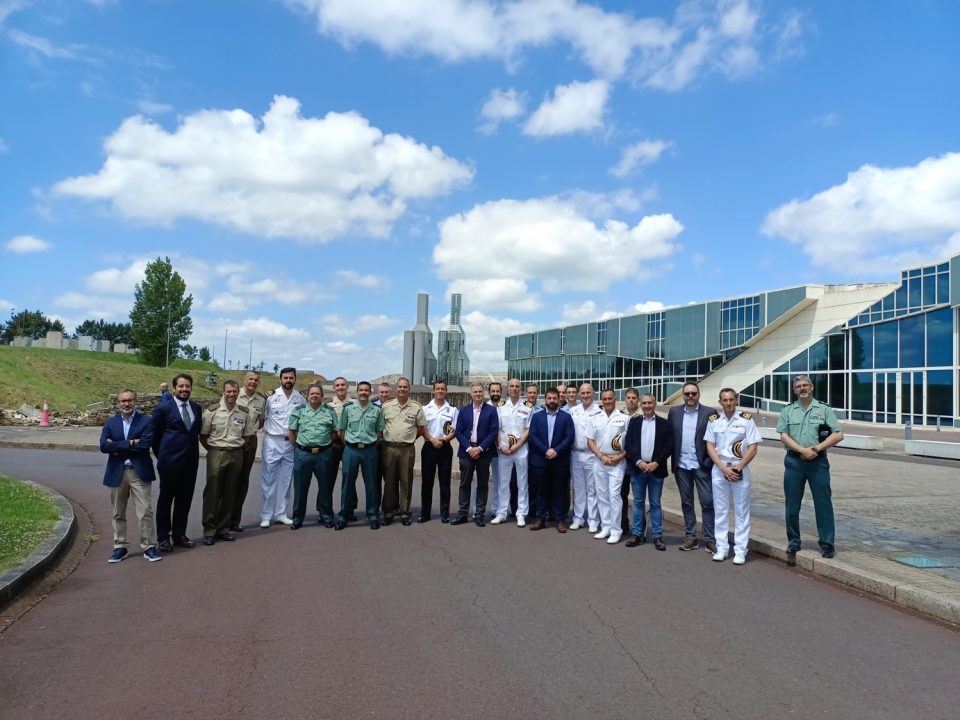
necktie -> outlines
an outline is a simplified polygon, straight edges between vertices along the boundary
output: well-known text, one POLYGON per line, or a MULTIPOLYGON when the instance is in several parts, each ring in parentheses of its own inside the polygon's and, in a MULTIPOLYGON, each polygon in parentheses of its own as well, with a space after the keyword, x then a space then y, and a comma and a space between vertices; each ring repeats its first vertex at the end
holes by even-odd
POLYGON ((191 422, 189 414, 187 408, 186 402, 181 403, 181 416, 185 427, 189 430, 191 426, 191 422))

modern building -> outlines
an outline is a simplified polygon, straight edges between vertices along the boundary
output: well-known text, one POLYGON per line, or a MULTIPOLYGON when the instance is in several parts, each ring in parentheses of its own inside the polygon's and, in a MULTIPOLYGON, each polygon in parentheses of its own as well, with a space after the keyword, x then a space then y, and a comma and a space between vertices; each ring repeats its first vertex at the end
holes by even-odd
POLYGON ((420 292, 417 296, 417 304, 416 323, 413 329, 404 332, 403 355, 403 375, 408 378, 412 384, 432 384, 436 375, 437 367, 437 361, 433 351, 433 335, 428 325, 429 295, 420 292))
POLYGON ((453 293, 451 298, 450 321, 447 328, 439 332, 438 347, 437 379, 441 379, 451 386, 457 386, 467 384, 470 373, 470 362, 465 350, 465 333, 460 323, 462 298, 461 294, 453 293))
POLYGON ((957 308, 960 304, 960 255, 946 261, 902 271, 899 283, 846 285, 806 285, 507 337, 504 344, 509 376, 547 388, 560 382, 591 382, 597 388, 613 387, 621 398, 629 386, 654 394, 661 403, 678 405, 683 381, 699 381, 705 402, 714 402, 722 387, 732 387, 741 393, 741 405, 776 412, 793 399, 790 378, 800 372, 812 376, 816 397, 835 407, 842 417, 877 423, 958 425, 958 375, 957 308))

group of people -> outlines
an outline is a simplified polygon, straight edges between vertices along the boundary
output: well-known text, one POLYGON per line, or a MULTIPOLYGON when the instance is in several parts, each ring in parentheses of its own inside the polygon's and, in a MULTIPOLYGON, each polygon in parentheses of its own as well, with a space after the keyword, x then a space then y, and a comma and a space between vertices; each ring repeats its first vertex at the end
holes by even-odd
MULTIPOLYGON (((334 397, 326 402, 320 382, 298 392, 294 367, 280 371, 280 387, 264 395, 259 392, 260 373, 248 371, 242 389, 236 381, 225 381, 220 401, 204 409, 191 398, 192 378, 184 372, 172 379, 173 389, 148 416, 136 410, 136 392, 126 389, 118 394, 119 413, 104 424, 99 447, 109 456, 103 483, 110 487, 113 510, 114 550, 108 561, 120 562, 127 556, 126 505, 133 495, 144 558, 154 562, 177 547, 195 547, 186 530, 196 481, 200 445, 207 449, 202 521, 204 545, 236 540, 257 449, 258 431, 262 429, 260 528, 277 523, 299 530, 306 520, 309 491, 315 478, 317 523, 340 531, 357 519, 357 481, 362 475, 367 525, 374 530, 398 520, 404 526, 432 520, 434 485, 439 486, 439 516, 442 523, 486 525, 488 500, 493 525, 505 523, 512 514, 518 526, 539 532, 552 522, 560 534, 585 528, 599 540, 634 548, 650 540, 657 550, 664 550, 661 496, 670 460, 681 499, 685 536, 680 551, 698 549, 695 495, 700 503, 703 546, 716 561, 745 562, 750 528, 750 465, 762 440, 750 412, 738 408, 738 392, 728 387, 719 393, 720 410, 702 404, 697 382, 682 386, 683 405, 670 408, 666 418, 656 415, 656 398, 630 388, 621 411, 613 389, 603 389, 598 400, 591 384, 547 389, 541 405, 537 385, 509 379, 505 399, 501 383, 471 385, 471 403, 457 409, 447 401, 447 384, 435 381, 431 401, 424 406, 410 398, 410 380, 379 384, 376 399, 370 382, 358 381, 351 399, 345 377, 333 380, 334 397), (421 438, 421 506, 415 519, 411 510, 417 439, 421 438), (450 510, 454 443, 461 475, 455 507, 450 510), (160 476, 155 519, 151 506, 151 483, 160 476), (731 548, 728 531, 731 500, 734 514, 734 540, 731 548), (334 512, 334 487, 340 478, 339 511, 334 512)), ((789 556, 800 550, 799 511, 807 481, 812 486, 821 555, 834 557, 834 525, 826 451, 844 437, 833 409, 813 399, 811 379, 802 375, 793 380, 797 400, 782 411, 777 428, 786 449, 784 485, 789 556)))

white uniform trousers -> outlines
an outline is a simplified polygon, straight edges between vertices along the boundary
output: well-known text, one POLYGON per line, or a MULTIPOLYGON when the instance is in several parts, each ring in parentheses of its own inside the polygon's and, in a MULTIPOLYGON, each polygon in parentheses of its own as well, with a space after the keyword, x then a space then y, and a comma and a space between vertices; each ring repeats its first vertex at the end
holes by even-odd
POLYGON ((719 468, 715 465, 712 470, 712 483, 715 519, 715 537, 718 551, 729 551, 729 542, 728 538, 730 501, 732 495, 734 510, 734 553, 747 553, 750 528, 751 477, 749 467, 742 469, 741 481, 733 482, 728 481, 719 468))
POLYGON ((574 450, 571 455, 572 510, 571 515, 571 521, 590 526, 599 525, 600 517, 595 479, 595 471, 596 457, 590 450, 574 450))
POLYGON ((294 464, 294 447, 284 436, 264 434, 261 452, 261 490, 262 500, 260 517, 262 521, 280 520, 286 517, 294 464))
POLYGON ((512 469, 516 467, 518 501, 517 518, 523 518, 529 513, 528 472, 528 449, 525 444, 520 450, 509 455, 499 454, 494 460, 498 468, 495 480, 499 491, 494 493, 498 504, 491 506, 494 515, 505 519, 509 516, 510 506, 510 483, 512 475, 512 469))
POLYGON ((594 457, 595 462, 594 473, 597 501, 599 509, 601 528, 610 530, 613 535, 621 535, 622 500, 621 489, 624 477, 626 462, 624 461, 612 466, 604 465, 599 458, 594 457))

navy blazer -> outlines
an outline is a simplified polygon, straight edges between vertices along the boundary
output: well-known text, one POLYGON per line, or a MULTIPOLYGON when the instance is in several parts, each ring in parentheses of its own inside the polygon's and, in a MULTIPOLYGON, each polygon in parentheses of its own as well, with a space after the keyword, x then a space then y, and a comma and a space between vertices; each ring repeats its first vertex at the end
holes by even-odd
MULTIPOLYGON (((701 468, 708 470, 712 469, 713 462, 709 456, 704 438, 709 416, 716 414, 716 410, 700 403, 694 441, 696 457, 701 468)), ((671 424, 674 435, 674 447, 671 462, 672 473, 676 474, 679 468, 679 462, 681 450, 684 414, 685 410, 684 405, 671 407, 668 412, 668 419, 671 424)))
POLYGON ((199 437, 202 419, 202 410, 200 405, 192 400, 188 401, 193 414, 194 420, 189 431, 185 426, 180 414, 180 402, 175 397, 173 401, 162 402, 156 406, 153 412, 154 435, 152 445, 153 452, 157 459, 157 470, 162 474, 169 470, 176 472, 183 470, 188 471, 192 468, 195 473, 199 463, 199 437))
POLYGON ((571 414, 558 410, 555 420, 552 445, 548 441, 548 428, 547 417, 548 413, 545 409, 532 415, 527 442, 529 447, 528 464, 534 467, 546 467, 547 463, 557 461, 568 464, 570 452, 574 442, 575 430, 571 414), (546 460, 545 453, 552 447, 558 455, 553 461, 546 460))
MULTIPOLYGON (((665 478, 667 474, 667 459, 672 454, 674 446, 674 436, 671 424, 668 420, 655 415, 655 437, 651 460, 658 463, 657 469, 651 475, 660 478, 665 478)), ((634 475, 641 473, 636 464, 642 458, 641 435, 643 414, 639 414, 631 418, 627 431, 624 446, 627 458, 627 469, 629 474, 634 475)))
MULTIPOLYGON (((499 429, 499 418, 497 410, 492 406, 484 402, 481 409, 477 432, 478 444, 484 455, 497 456, 496 446, 499 429)), ((458 452, 458 458, 467 458, 467 450, 470 446, 473 424, 473 402, 459 409, 455 433, 459 445, 458 452)))
POLYGON ((102 428, 100 439, 100 451, 109 455, 103 480, 103 484, 110 487, 118 487, 121 483, 125 461, 129 459, 134 471, 141 480, 149 483, 155 480, 154 466, 149 455, 153 438, 153 419, 141 412, 135 410, 127 439, 124 438, 123 421, 120 413, 108 418, 102 428), (138 440, 138 444, 130 445, 130 440, 138 440))

